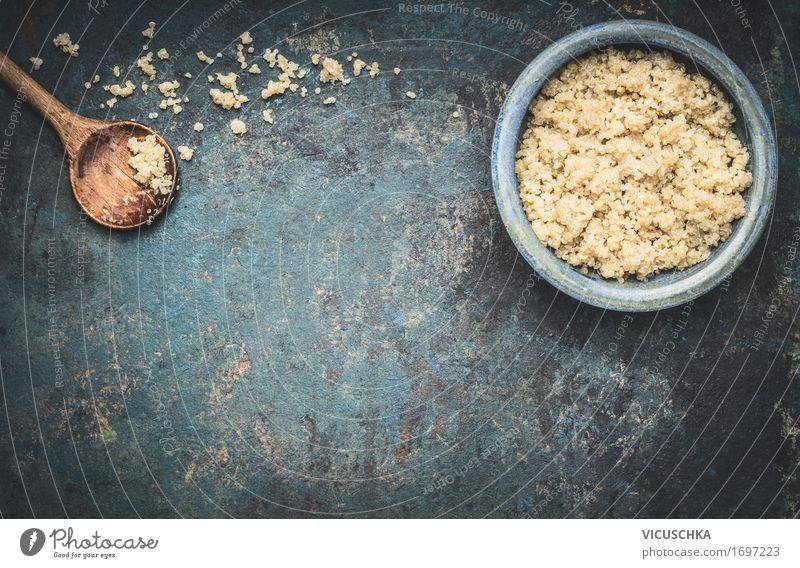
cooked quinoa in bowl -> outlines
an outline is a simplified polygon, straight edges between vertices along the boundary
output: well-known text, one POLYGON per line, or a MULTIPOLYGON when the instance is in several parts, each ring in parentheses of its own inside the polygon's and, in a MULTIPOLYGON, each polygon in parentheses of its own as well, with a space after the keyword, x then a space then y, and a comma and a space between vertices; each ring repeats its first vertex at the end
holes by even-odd
POLYGON ((760 96, 746 75, 723 52, 698 36, 671 25, 641 20, 621 20, 588 26, 564 37, 544 49, 522 72, 509 91, 498 116, 492 149, 492 180, 495 199, 504 225, 520 254, 540 276, 566 294, 594 306, 623 311, 652 311, 683 304, 713 289, 728 278, 754 248, 769 219, 777 184, 777 156, 774 130, 760 96))
POLYGON ((731 223, 745 214, 745 202, 741 194, 752 184, 752 175, 748 170, 749 153, 733 131, 733 107, 718 86, 700 73, 690 73, 666 51, 619 50, 612 47, 569 63, 543 86, 530 108, 530 115, 517 153, 516 168, 520 197, 536 236, 554 250, 558 257, 586 272, 594 268, 602 277, 622 280, 628 275, 643 280, 663 270, 688 268, 708 258, 712 249, 731 234, 731 223))

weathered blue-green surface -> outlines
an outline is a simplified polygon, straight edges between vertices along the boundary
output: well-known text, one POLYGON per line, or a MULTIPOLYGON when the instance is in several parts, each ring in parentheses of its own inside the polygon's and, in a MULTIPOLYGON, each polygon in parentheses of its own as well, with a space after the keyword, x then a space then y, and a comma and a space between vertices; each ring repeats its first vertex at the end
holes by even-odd
POLYGON ((4 516, 387 516, 621 517, 640 516, 794 516, 800 512, 798 346, 798 173, 798 83, 791 56, 797 55, 799 11, 794 3, 743 2, 738 12, 727 2, 640 2, 463 4, 420 15, 398 4, 332 3, 275 4, 242 1, 216 16, 213 3, 133 5, 111 1, 94 13, 84 3, 0 3, 0 45, 20 64, 41 50, 46 63, 34 76, 68 105, 93 118, 110 116, 98 106, 109 97, 97 85, 86 94, 82 83, 99 71, 107 84, 113 65, 130 66, 139 54, 147 21, 160 23, 150 48, 167 47, 174 59, 159 65, 161 79, 180 78, 190 100, 182 114, 147 120, 159 101, 155 93, 120 101, 112 115, 152 123, 175 146, 186 143, 198 150, 192 163, 181 163, 181 190, 168 217, 139 232, 111 233, 83 218, 70 192, 61 146, 51 128, 0 89, 0 220, 3 262, 0 274, 0 512, 4 516), (507 87, 543 46, 581 26, 621 16, 671 21, 717 44, 746 71, 773 113, 780 145, 780 178, 776 211, 756 250, 727 283, 692 304, 656 314, 619 315, 580 305, 536 278, 503 231, 491 193, 488 158, 494 121, 507 87), (239 80, 252 104, 226 114, 208 101, 206 74, 193 52, 226 53, 216 70, 233 70, 235 37, 252 26, 258 53, 273 45, 305 64, 313 51, 379 61, 382 71, 375 80, 363 75, 347 87, 324 87, 338 102, 325 108, 319 96, 287 96, 275 101, 275 125, 263 124, 258 93, 272 72, 239 80), (67 60, 49 41, 62 30, 81 40, 80 58, 67 60), (251 126, 240 140, 226 126, 235 115, 251 126), (190 129, 197 119, 206 124, 202 134, 190 129))

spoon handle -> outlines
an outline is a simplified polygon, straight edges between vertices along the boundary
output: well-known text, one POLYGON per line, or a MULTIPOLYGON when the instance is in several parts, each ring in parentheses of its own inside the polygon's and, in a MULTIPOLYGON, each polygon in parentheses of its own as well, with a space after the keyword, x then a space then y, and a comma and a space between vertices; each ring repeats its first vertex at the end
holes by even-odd
POLYGON ((11 89, 16 92, 16 98, 22 102, 26 102, 41 114, 55 129, 65 146, 70 157, 75 156, 80 146, 96 128, 95 121, 88 119, 70 111, 11 60, 4 52, 0 51, 0 79, 11 89))

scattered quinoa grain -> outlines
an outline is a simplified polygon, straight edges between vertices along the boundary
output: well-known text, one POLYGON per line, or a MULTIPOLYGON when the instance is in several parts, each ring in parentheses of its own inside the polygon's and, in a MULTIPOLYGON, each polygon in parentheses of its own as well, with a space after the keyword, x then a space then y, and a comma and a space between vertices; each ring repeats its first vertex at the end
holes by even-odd
POLYGON ((183 145, 179 145, 177 149, 179 153, 179 158, 185 161, 191 161, 194 155, 194 150, 190 147, 183 145))
POLYGON ((218 105, 227 110, 241 108, 241 105, 249 101, 247 96, 239 94, 237 83, 238 77, 234 72, 226 74, 216 73, 216 79, 219 84, 227 90, 221 90, 213 87, 209 92, 213 102, 218 105))
POLYGON ((238 135, 242 135, 248 131, 246 124, 242 121, 238 119, 235 119, 230 122, 230 128, 233 133, 238 135))
POLYGON ((215 88, 211 88, 209 93, 213 102, 219 106, 226 110, 241 108, 241 105, 249 100, 245 95, 240 95, 230 91, 225 91, 215 88))
POLYGON ((159 108, 165 110, 168 108, 173 107, 179 103, 181 99, 174 97, 170 97, 162 100, 159 104, 159 108))
POLYGON ((327 57, 322 60, 322 69, 319 76, 320 83, 334 83, 337 81, 344 81, 343 68, 339 62, 332 58, 327 57))
POLYGON ((153 59, 153 53, 149 51, 146 55, 138 59, 136 63, 137 67, 151 80, 155 80, 157 73, 155 68, 152 63, 153 59))
POLYGON ((232 72, 227 74, 216 73, 216 77, 218 82, 221 86, 230 90, 238 94, 238 88, 237 84, 238 76, 236 73, 232 72))
POLYGON ((65 32, 58 35, 53 39, 54 46, 60 49, 64 53, 74 57, 78 57, 79 48, 79 44, 73 44, 71 40, 70 34, 65 32))
POLYGON ((155 33, 156 23, 154 22, 149 22, 147 28, 141 32, 144 37, 151 39, 153 38, 155 33))
POLYGON ((276 66, 283 72, 279 76, 279 80, 282 81, 297 77, 296 74, 299 68, 299 64, 291 61, 283 55, 279 53, 277 49, 272 50, 266 49, 262 57, 268 63, 270 68, 274 68, 276 66))
POLYGON ((239 64, 241 69, 247 69, 246 58, 243 51, 244 47, 242 44, 238 44, 237 47, 236 59, 239 64))
POLYGON ((208 56, 202 51, 198 51, 197 53, 196 51, 196 56, 200 61, 209 65, 214 63, 214 59, 208 56))
POLYGON ((158 86, 159 91, 166 97, 176 97, 176 90, 180 87, 180 83, 176 80, 161 82, 158 86))
POLYGON ((269 80, 267 85, 265 89, 262 90, 260 95, 262 99, 266 100, 276 95, 280 95, 284 93, 293 84, 287 79, 276 81, 269 80))
POLYGON ((361 73, 363 69, 367 66, 366 62, 360 59, 356 59, 353 64, 353 75, 356 76, 360 76, 361 73))
POLYGON ((109 91, 116 97, 126 97, 130 96, 134 92, 136 88, 135 84, 131 80, 127 80, 124 85, 113 84, 109 87, 109 91))

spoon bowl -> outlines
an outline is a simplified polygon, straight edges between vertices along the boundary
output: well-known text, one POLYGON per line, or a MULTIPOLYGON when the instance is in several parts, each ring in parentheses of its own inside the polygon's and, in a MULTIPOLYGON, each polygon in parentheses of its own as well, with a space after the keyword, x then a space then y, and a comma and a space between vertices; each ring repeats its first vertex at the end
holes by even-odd
POLYGON ((176 184, 177 163, 172 149, 161 136, 149 127, 130 121, 107 123, 89 135, 80 146, 74 159, 70 159, 70 178, 75 198, 88 216, 101 225, 116 229, 128 229, 151 223, 171 203, 176 184), (130 138, 142 139, 149 135, 154 135, 158 143, 166 149, 166 171, 173 179, 172 190, 167 194, 156 194, 144 188, 132 177, 133 171, 127 163, 131 155, 127 145, 130 138))

